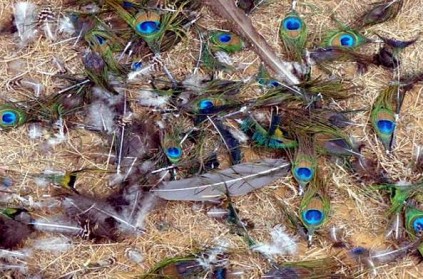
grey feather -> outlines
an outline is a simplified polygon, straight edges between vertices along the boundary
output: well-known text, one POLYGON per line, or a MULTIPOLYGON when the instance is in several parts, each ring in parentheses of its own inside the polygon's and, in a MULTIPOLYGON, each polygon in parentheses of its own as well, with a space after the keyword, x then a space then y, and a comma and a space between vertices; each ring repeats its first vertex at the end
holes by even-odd
POLYGON ((258 162, 252 162, 235 165, 227 169, 206 173, 202 175, 180 180, 164 182, 157 189, 153 190, 160 198, 167 200, 180 200, 201 201, 213 199, 221 197, 225 195, 227 186, 229 192, 228 194, 232 196, 238 196, 246 194, 254 190, 264 187, 268 185, 277 179, 286 176, 290 165, 285 159, 265 159, 258 162))

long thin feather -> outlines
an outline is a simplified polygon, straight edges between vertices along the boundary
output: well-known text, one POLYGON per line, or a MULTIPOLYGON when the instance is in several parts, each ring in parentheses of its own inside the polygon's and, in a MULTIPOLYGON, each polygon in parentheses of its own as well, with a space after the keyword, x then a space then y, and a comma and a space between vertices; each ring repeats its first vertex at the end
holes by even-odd
POLYGON ((239 9, 235 6, 235 1, 219 0, 206 0, 206 5, 210 6, 214 11, 233 24, 235 31, 250 42, 255 51, 267 65, 271 69, 282 79, 288 83, 289 85, 298 84, 299 82, 298 78, 288 70, 291 66, 290 64, 279 59, 272 48, 256 30, 253 26, 250 19, 239 9))
POLYGON ((200 201, 213 199, 224 196, 226 191, 226 185, 231 196, 238 196, 246 194, 252 191, 268 185, 277 179, 286 175, 289 168, 289 163, 283 159, 265 159, 258 162, 252 162, 235 165, 230 168, 214 172, 206 173, 200 176, 174 181, 164 182, 157 189, 153 190, 159 197, 168 200, 185 200, 200 201))

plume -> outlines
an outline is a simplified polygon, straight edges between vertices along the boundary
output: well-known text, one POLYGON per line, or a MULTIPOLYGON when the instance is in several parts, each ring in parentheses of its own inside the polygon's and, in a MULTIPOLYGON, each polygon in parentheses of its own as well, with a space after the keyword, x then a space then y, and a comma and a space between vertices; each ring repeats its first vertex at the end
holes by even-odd
POLYGON ((300 219, 304 226, 307 230, 307 237, 308 245, 311 246, 313 236, 316 230, 320 228, 328 221, 330 212, 330 200, 328 195, 326 182, 316 173, 312 182, 307 188, 301 201, 299 211, 300 219))
POLYGON ((359 29, 382 23, 393 19, 396 17, 403 5, 404 0, 389 0, 383 2, 377 3, 367 11, 358 17, 355 23, 353 24, 354 28, 359 29))
POLYGON ((416 249, 421 243, 423 239, 419 238, 415 240, 415 241, 403 244, 399 248, 395 249, 377 250, 372 250, 362 247, 355 247, 349 250, 348 256, 356 260, 357 262, 365 265, 372 270, 372 274, 375 276, 377 273, 375 266, 388 263, 400 259, 405 256, 412 251, 416 249))
POLYGON ((289 63, 282 61, 276 55, 273 49, 269 46, 265 40, 255 29, 252 25, 250 19, 240 10, 236 6, 234 1, 218 0, 210 0, 206 1, 206 5, 210 6, 215 12, 233 24, 234 30, 249 42, 252 46, 254 50, 260 57, 263 61, 272 71, 289 85, 299 84, 299 80, 294 74, 290 72, 291 65, 289 63))
POLYGON ((301 61, 305 52, 305 48, 307 37, 307 27, 305 23, 296 11, 293 10, 286 14, 280 25, 279 31, 279 35, 285 49, 286 53, 290 60, 301 61))
POLYGON ((8 208, 0 210, 0 248, 13 249, 22 244, 31 234, 34 230, 30 224, 29 225, 31 217, 27 211, 23 209, 17 208, 8 208))
POLYGON ((210 117, 208 116, 209 121, 211 122, 219 134, 227 149, 230 154, 232 163, 233 164, 235 165, 241 163, 242 157, 242 155, 239 141, 232 135, 222 122, 218 120, 214 120, 210 117))
POLYGON ((385 67, 394 69, 401 65, 400 52, 406 48, 414 44, 417 40, 417 38, 411 40, 405 41, 401 41, 399 40, 386 38, 378 35, 381 40, 385 43, 374 56, 375 64, 377 65, 381 65, 385 67))
POLYGON ((344 278, 334 274, 339 270, 339 265, 335 258, 322 258, 324 259, 308 260, 309 261, 289 262, 283 263, 275 267, 269 271, 263 276, 260 278, 275 279, 283 279, 294 278, 303 279, 310 278, 315 279, 338 278, 344 278))
POLYGON ((270 232, 272 240, 270 243, 258 243, 252 247, 252 251, 258 252, 262 254, 271 260, 275 255, 295 255, 297 251, 297 244, 294 238, 293 238, 286 233, 284 228, 280 225, 276 225, 270 232))
POLYGON ((123 216, 122 214, 118 213, 115 207, 105 200, 97 199, 79 195, 71 195, 64 199, 63 203, 67 216, 72 220, 81 225, 81 227, 86 228, 88 238, 94 239, 98 241, 104 239, 109 239, 115 241, 119 239, 122 234, 131 234, 136 233, 136 229, 134 225, 132 225, 131 220, 128 220, 128 216, 123 216))
POLYGON ((38 34, 36 27, 37 17, 37 5, 31 2, 17 2, 14 6, 14 23, 17 29, 20 40, 20 44, 23 48, 29 43, 36 39, 36 37, 38 34))
POLYGON ((405 214, 405 227, 407 232, 413 240, 414 238, 416 243, 418 245, 414 246, 416 247, 423 257, 422 231, 423 233, 423 210, 411 204, 406 205, 405 214))
POLYGON ((228 189, 228 194, 232 196, 237 196, 246 194, 254 190, 264 187, 268 185, 277 179, 286 175, 289 167, 289 163, 282 159, 264 159, 259 162, 252 162, 235 165, 227 169, 206 173, 202 175, 180 180, 164 182, 156 189, 153 190, 155 194, 164 199, 169 200, 187 200, 200 201, 214 199, 224 196, 226 191, 226 186, 228 189))

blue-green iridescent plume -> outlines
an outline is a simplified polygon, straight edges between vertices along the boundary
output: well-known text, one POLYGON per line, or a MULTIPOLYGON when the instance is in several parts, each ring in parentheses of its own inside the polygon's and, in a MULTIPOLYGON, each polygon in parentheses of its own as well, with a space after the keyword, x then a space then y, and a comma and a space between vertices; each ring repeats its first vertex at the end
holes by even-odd
MULTIPOLYGON (((408 233, 413 239, 420 238, 422 237, 423 233, 423 210, 420 209, 411 205, 407 205, 405 209, 405 226, 408 233)), ((419 252, 423 257, 423 244, 420 244, 418 247, 419 252)))
POLYGON ((122 50, 124 46, 120 42, 119 38, 115 36, 112 32, 100 29, 101 28, 94 28, 87 32, 84 37, 91 49, 95 52, 100 54, 107 65, 109 70, 115 73, 119 73, 123 72, 123 69, 115 59, 114 54, 115 53, 122 50))
POLYGON ((311 245, 312 239, 314 232, 320 228, 328 221, 330 210, 330 200, 327 191, 327 186, 322 178, 317 174, 315 174, 314 178, 307 188, 301 201, 299 209, 299 213, 300 219, 304 226, 307 230, 307 234, 308 244, 311 245))
POLYGON ((274 149, 281 149, 294 148, 298 146, 297 141, 287 138, 284 133, 275 121, 271 124, 268 130, 267 130, 253 118, 249 116, 242 121, 241 126, 241 130, 251 136, 251 138, 256 145, 263 146, 274 149))
POLYGON ((295 180, 299 183, 300 187, 300 192, 302 192, 306 187, 313 179, 315 175, 317 166, 317 160, 316 155, 314 149, 313 140, 311 136, 307 134, 297 134, 298 147, 293 158, 291 170, 295 180))
POLYGON ((180 137, 180 133, 177 128, 169 128, 169 130, 164 131, 161 137, 161 146, 163 151, 168 159, 172 164, 176 164, 177 163, 182 159, 183 155, 183 151, 181 143, 182 138, 180 137))
MULTIPOLYGON (((375 132, 381 141, 383 145, 387 151, 391 151, 392 149, 396 124, 396 118, 395 114, 399 112, 400 106, 395 98, 399 94, 404 95, 398 83, 390 85, 380 92, 373 105, 371 113, 371 123, 375 132)), ((403 98, 401 96, 401 104, 403 98)))
POLYGON ((343 25, 341 29, 332 31, 329 31, 324 39, 322 46, 327 48, 330 47, 335 47, 351 49, 357 48, 369 42, 369 39, 359 33, 358 31, 348 27, 348 26, 343 25))
MULTIPOLYGON (((239 36, 235 34, 230 32, 218 31, 213 31, 207 37, 202 44, 201 49, 201 53, 200 62, 204 67, 213 71, 221 70, 225 70, 230 71, 234 69, 229 54, 241 51, 244 47, 244 43, 239 36)), ((200 35, 202 38, 203 36, 201 33, 200 35)))
POLYGON ((1 119, 0 124, 0 128, 5 130, 15 128, 22 125, 27 122, 28 117, 26 112, 23 110, 11 104, 2 104, 4 105, 0 105, 0 113, 1 119))
POLYGON ((296 61, 302 61, 303 56, 305 51, 305 47, 307 39, 307 26, 303 20, 296 11, 293 10, 286 14, 280 25, 279 32, 279 36, 282 42, 285 49, 285 53, 288 59, 296 61))
POLYGON ((153 53, 157 54, 161 51, 163 39, 167 33, 172 32, 176 39, 182 37, 184 32, 181 26, 181 19, 179 14, 183 6, 179 7, 177 11, 173 12, 156 9, 140 9, 137 14, 133 15, 124 8, 119 0, 106 0, 107 4, 116 11, 116 12, 135 32, 139 36, 146 42, 153 53))

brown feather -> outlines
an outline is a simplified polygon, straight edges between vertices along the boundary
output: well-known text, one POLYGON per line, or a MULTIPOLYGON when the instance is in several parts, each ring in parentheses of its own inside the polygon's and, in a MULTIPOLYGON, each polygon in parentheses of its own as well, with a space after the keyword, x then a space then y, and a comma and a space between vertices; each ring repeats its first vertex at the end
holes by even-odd
POLYGON ((24 240, 28 238, 33 231, 32 227, 29 225, 12 219, 4 216, 0 215, 0 248, 13 249, 20 245, 24 240))

